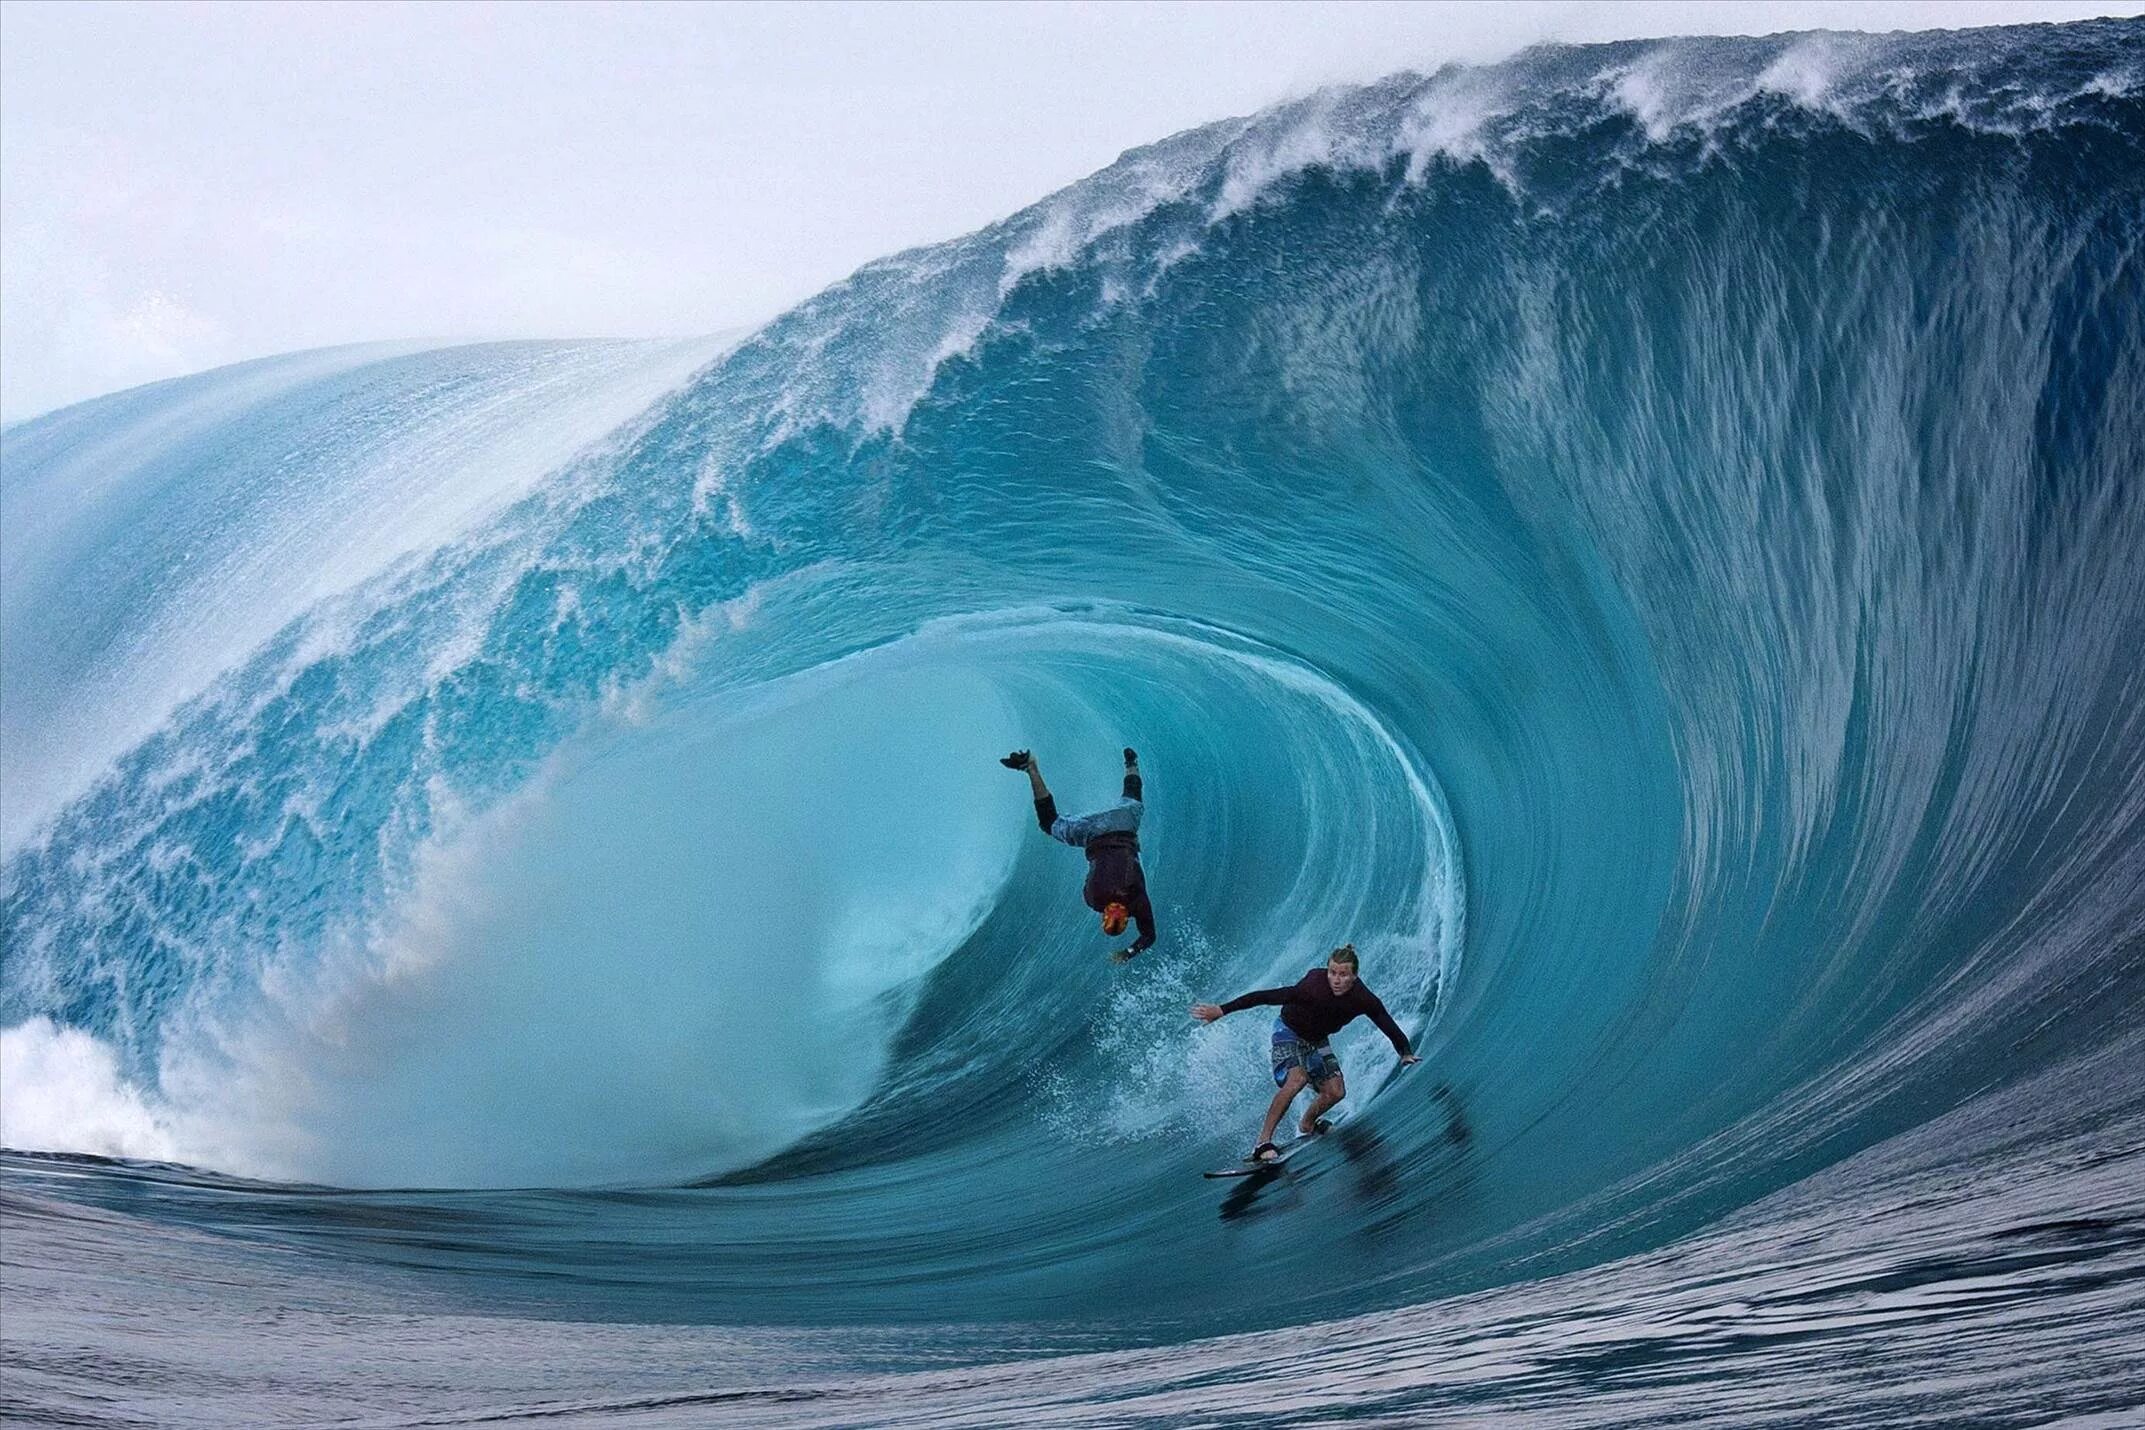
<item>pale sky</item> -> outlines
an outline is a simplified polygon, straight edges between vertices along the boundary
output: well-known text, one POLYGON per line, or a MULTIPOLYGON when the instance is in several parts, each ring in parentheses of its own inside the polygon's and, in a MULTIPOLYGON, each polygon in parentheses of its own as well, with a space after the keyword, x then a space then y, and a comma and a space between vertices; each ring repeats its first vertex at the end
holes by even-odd
POLYGON ((106 392, 269 353, 358 340, 700 334, 760 322, 881 254, 971 231, 1099 168, 1126 149, 1209 120, 1253 111, 1326 82, 1502 57, 1534 41, 1791 30, 1943 28, 2145 11, 2145 0, 2123 4, 1778 0, 1774 3, 793 5, 581 4, 89 4, 0 2, 0 422, 106 392))

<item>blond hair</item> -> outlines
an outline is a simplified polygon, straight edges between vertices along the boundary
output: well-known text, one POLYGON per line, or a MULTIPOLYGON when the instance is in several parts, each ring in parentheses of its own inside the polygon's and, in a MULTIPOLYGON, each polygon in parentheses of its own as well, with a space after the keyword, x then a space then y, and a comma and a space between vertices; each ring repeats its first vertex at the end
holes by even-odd
POLYGON ((1359 961, 1357 953, 1352 943, 1346 943, 1333 950, 1328 959, 1328 964, 1344 964, 1353 969, 1359 969, 1359 961))

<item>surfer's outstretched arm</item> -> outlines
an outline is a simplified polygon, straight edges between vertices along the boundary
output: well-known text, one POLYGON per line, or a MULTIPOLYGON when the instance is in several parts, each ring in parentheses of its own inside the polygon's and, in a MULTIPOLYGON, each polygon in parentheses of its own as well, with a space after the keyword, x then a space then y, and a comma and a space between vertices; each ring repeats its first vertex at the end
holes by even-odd
POLYGON ((1139 937, 1126 951, 1128 956, 1138 954, 1156 943, 1157 933, 1151 902, 1142 891, 1131 909, 1132 916, 1140 931, 1139 937))
POLYGON ((1192 1009, 1193 1015, 1201 1021, 1211 1023, 1226 1015, 1252 1006, 1284 1004, 1294 989, 1293 985, 1271 989, 1256 990, 1222 1004, 1195 1004, 1192 1009))
POLYGON ((1420 1060, 1414 1055, 1410 1040, 1389 1013, 1382 1001, 1365 989, 1364 993, 1369 1006, 1368 1015, 1376 1027, 1387 1036, 1397 1055, 1405 1065, 1420 1060))

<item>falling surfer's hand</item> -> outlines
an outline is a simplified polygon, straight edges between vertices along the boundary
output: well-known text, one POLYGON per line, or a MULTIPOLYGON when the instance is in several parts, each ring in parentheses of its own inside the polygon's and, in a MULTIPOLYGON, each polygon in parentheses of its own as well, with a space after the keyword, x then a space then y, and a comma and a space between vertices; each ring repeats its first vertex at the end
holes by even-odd
POLYGON ((1016 750, 1005 756, 1001 757, 1000 763, 1010 769, 1024 772, 1028 770, 1032 761, 1030 752, 1026 750, 1016 750))

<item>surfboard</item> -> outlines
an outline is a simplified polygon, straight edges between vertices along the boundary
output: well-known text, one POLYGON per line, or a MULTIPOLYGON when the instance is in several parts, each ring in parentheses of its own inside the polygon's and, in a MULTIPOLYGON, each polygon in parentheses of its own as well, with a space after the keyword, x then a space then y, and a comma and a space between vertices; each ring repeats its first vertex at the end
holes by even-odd
POLYGON ((1292 1143, 1287 1147, 1281 1149, 1276 1157, 1262 1161, 1245 1161, 1233 1166, 1204 1172, 1203 1177, 1210 1179, 1223 1179, 1256 1176, 1277 1171, 1282 1168, 1301 1144, 1292 1143))
POLYGON ((1230 1167, 1207 1171, 1202 1175, 1209 1179, 1223 1179, 1258 1175, 1276 1170, 1283 1166, 1297 1153, 1331 1132, 1333 1125, 1329 1123, 1325 1132, 1298 1136, 1279 1146, 1277 1157, 1262 1161, 1242 1161, 1230 1167))

